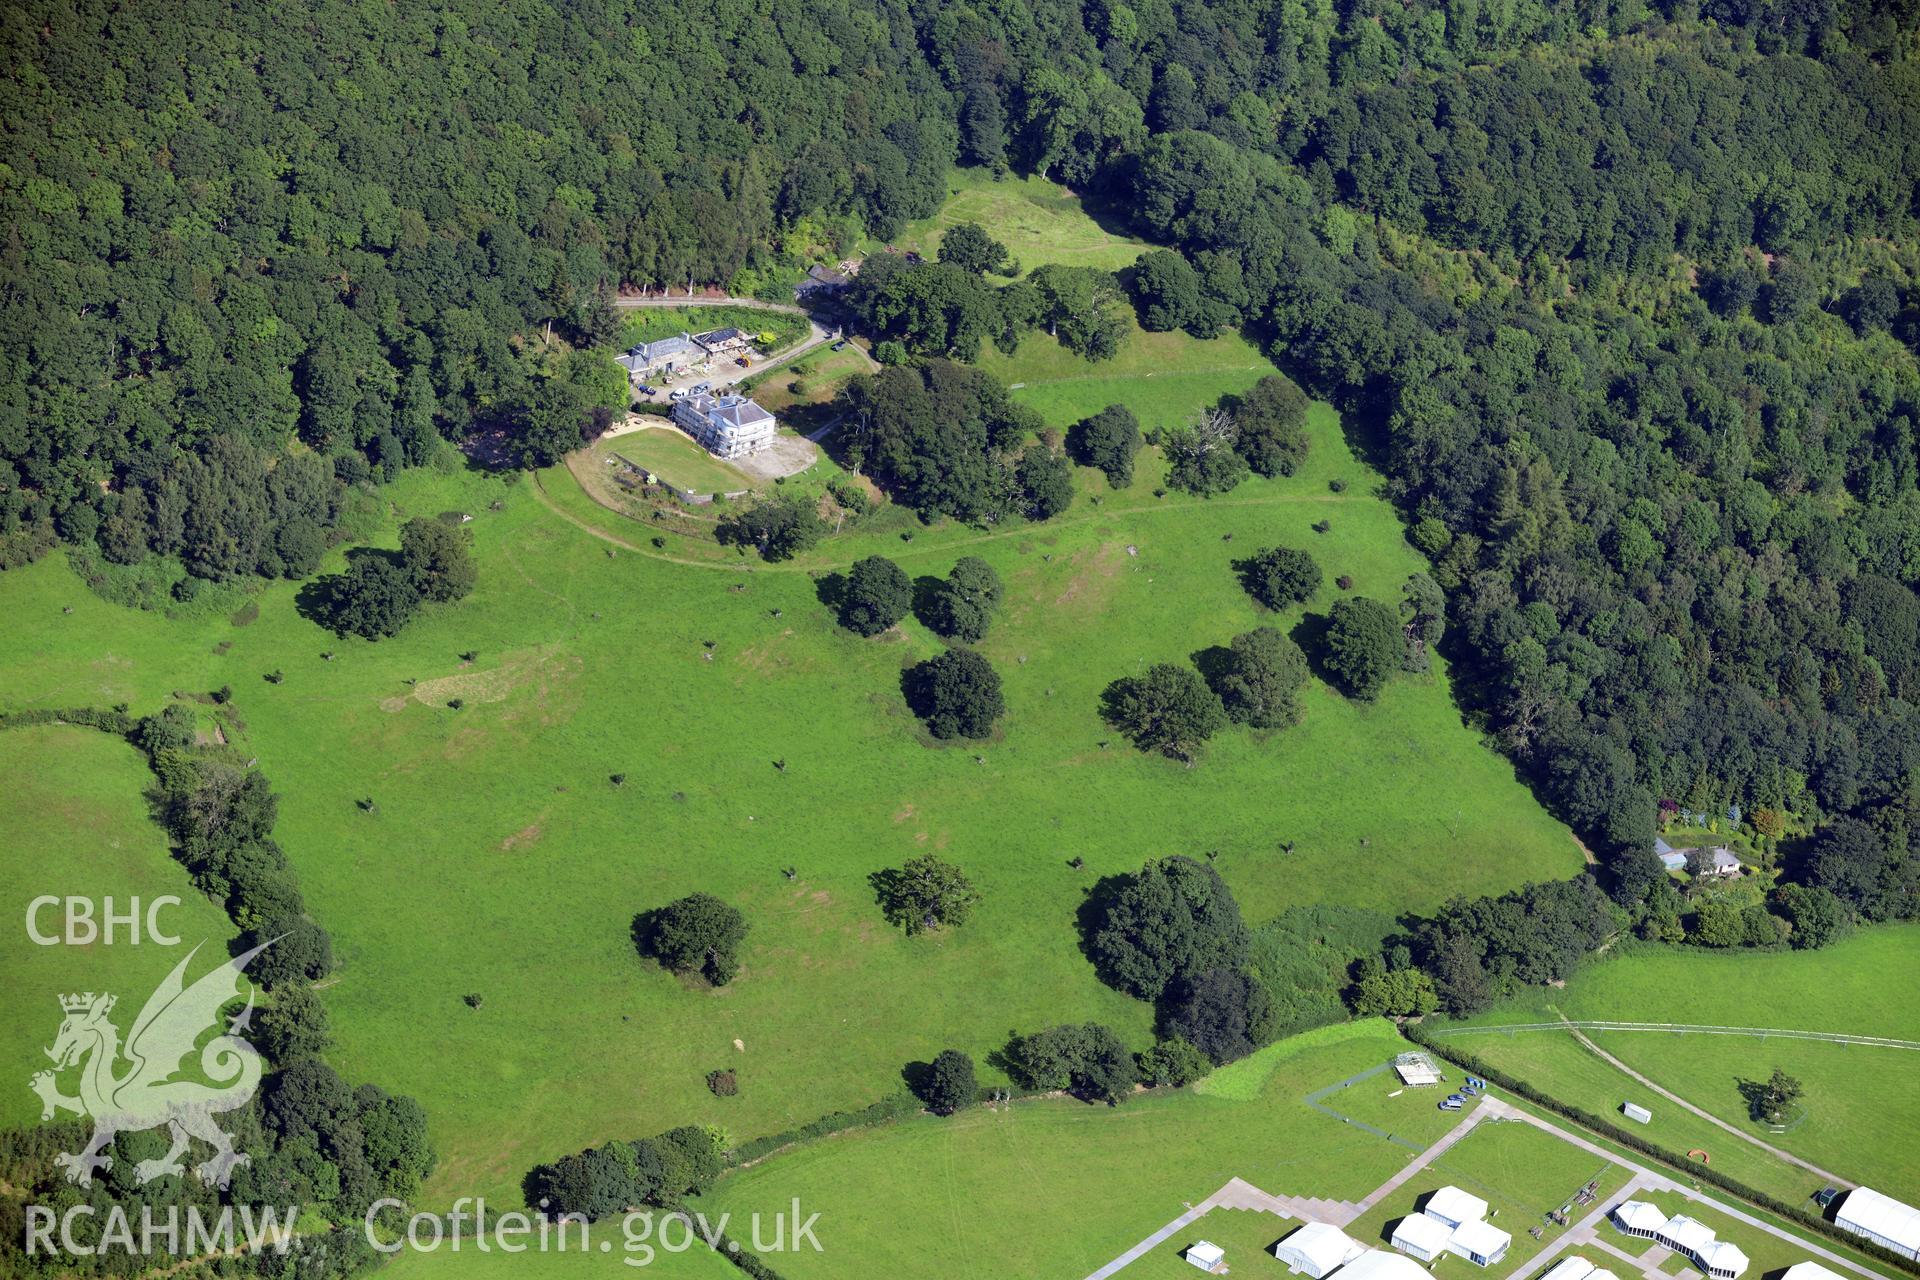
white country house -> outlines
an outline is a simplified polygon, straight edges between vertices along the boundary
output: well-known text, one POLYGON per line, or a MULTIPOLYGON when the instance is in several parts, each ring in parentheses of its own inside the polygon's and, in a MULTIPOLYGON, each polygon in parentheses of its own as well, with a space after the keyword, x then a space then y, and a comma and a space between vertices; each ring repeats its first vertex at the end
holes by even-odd
POLYGON ((745 396, 734 394, 701 394, 688 395, 673 407, 673 420, 716 456, 725 459, 733 459, 759 452, 772 444, 776 436, 777 421, 774 415, 745 396))

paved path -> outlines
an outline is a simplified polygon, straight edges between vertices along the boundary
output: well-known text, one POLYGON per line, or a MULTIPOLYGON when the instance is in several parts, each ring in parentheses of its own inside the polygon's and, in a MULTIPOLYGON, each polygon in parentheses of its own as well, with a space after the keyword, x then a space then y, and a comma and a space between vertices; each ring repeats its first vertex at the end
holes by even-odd
POLYGON ((1362 1216, 1369 1210, 1395 1192, 1404 1184, 1459 1141, 1483 1120, 1491 1117, 1502 1118, 1507 1108, 1492 1097, 1482 1096, 1478 1106, 1443 1136, 1360 1202, 1346 1218, 1333 1221, 1333 1225, 1344 1226, 1362 1216))
POLYGON ((1508 1275, 1507 1280, 1519 1280, 1544 1271, 1560 1252, 1587 1247, 1597 1242, 1593 1232, 1614 1206, 1640 1192, 1652 1189, 1652 1179, 1636 1173, 1617 1194, 1598 1201, 1592 1211, 1577 1221, 1544 1249, 1508 1275))
POLYGON ((1107 1280, 1217 1207, 1263 1210, 1284 1219, 1318 1220, 1344 1227, 1398 1190, 1404 1183, 1444 1153, 1481 1122, 1525 1122, 1604 1161, 1628 1170, 1631 1175, 1623 1187, 1607 1196, 1543 1250, 1514 1269, 1502 1280, 1525 1280, 1542 1273, 1560 1253, 1585 1248, 1603 1251, 1628 1263, 1647 1280, 1667 1280, 1656 1268, 1666 1253, 1655 1248, 1637 1259, 1598 1234, 1607 1216, 1621 1201, 1649 1191, 1677 1196, 1789 1243, 1796 1249, 1863 1280, 1889 1280, 1886 1276, 1844 1257, 1814 1241, 1785 1230, 1734 1205, 1712 1198, 1662 1172, 1641 1166, 1595 1142, 1492 1096, 1484 1096, 1468 1116, 1357 1205, 1268 1193, 1236 1177, 1153 1234, 1087 1276, 1085 1280, 1107 1280), (1325 1209, 1347 1210, 1343 1218, 1325 1209))
POLYGON ((1772 1145, 1695 1105, 1651 1080, 1596 1044, 1572 1023, 1567 1023, 1566 1028, 1580 1044, 1612 1066, 1653 1092, 1721 1129, 1790 1165, 1801 1168, 1825 1180, 1831 1185, 1852 1189, 1856 1184, 1772 1145))
POLYGON ((1282 1206, 1284 1202, 1235 1176, 1214 1193, 1128 1250, 1088 1275, 1085 1280, 1106 1280, 1190 1225, 1216 1207, 1244 1209, 1268 1212, 1285 1219, 1293 1216, 1282 1206))

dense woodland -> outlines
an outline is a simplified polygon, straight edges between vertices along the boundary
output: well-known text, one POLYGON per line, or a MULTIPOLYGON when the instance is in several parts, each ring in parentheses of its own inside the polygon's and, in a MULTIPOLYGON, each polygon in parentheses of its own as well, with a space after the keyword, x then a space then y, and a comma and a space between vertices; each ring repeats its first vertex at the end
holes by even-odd
MULTIPOLYGON (((5 26, 0 305, 0 565, 30 560, 63 539, 122 562, 172 555, 200 579, 312 572, 348 492, 483 429, 502 429, 537 464, 593 430, 609 387, 581 349, 610 337, 615 288, 710 283, 779 297, 801 270, 934 211, 955 162, 1049 174, 1164 246, 1124 282, 1150 328, 1245 326, 1307 390, 1337 402, 1390 485, 1448 603, 1447 647, 1465 698, 1600 856, 1615 901, 1657 916, 1665 884, 1648 852, 1660 804, 1761 818, 1788 838, 1792 874, 1872 919, 1920 912, 1920 447, 1919 10, 1911 0, 1354 1, 1039 2, 1006 10, 883 0, 709 4, 230 5, 203 1, 161 7, 17 5, 5 26)), ((880 480, 924 510, 971 520, 1046 514, 1058 481, 1021 447, 1033 424, 988 380, 926 362, 863 384, 862 454, 880 480)), ((975 243, 953 261, 876 269, 856 303, 904 349, 961 359, 1043 325, 1101 355, 1119 283, 1094 272, 990 282, 1007 265, 975 243)), ((790 504, 734 519, 728 535, 786 555, 820 533, 790 504)), ((1075 447, 1131 471, 1128 428, 1105 423, 1075 447)), ((1434 968, 1454 941, 1439 924, 1406 948, 1434 968)))

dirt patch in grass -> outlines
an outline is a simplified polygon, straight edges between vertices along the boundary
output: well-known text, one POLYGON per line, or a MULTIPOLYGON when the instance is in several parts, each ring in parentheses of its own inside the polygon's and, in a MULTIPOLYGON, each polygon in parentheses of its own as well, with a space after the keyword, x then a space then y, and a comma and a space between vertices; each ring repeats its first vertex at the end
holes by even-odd
POLYGON ((544 824, 536 822, 525 827, 502 840, 499 847, 502 852, 511 852, 529 847, 539 841, 544 833, 544 824))

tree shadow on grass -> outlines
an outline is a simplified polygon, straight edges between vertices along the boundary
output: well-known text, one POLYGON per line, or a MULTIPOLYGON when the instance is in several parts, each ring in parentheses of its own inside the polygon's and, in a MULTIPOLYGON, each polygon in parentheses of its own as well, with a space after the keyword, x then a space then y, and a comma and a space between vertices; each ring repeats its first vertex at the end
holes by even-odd
POLYGON ((1330 627, 1329 619, 1324 615, 1308 613, 1303 615, 1288 634, 1305 656, 1313 676, 1337 690, 1343 689, 1342 681, 1324 665, 1327 654, 1327 637, 1330 627))
POLYGON ((938 616, 938 601, 940 589, 944 584, 942 579, 933 575, 920 575, 912 580, 911 611, 916 619, 931 630, 939 631, 933 620, 938 616))
POLYGON ((848 582, 846 575, 834 570, 823 575, 815 581, 815 594, 818 601, 838 618, 845 599, 848 582))
POLYGON ((1235 669, 1235 656, 1230 648, 1220 645, 1212 645, 1195 651, 1189 655, 1191 661, 1207 685, 1218 695, 1224 678, 1235 669))

